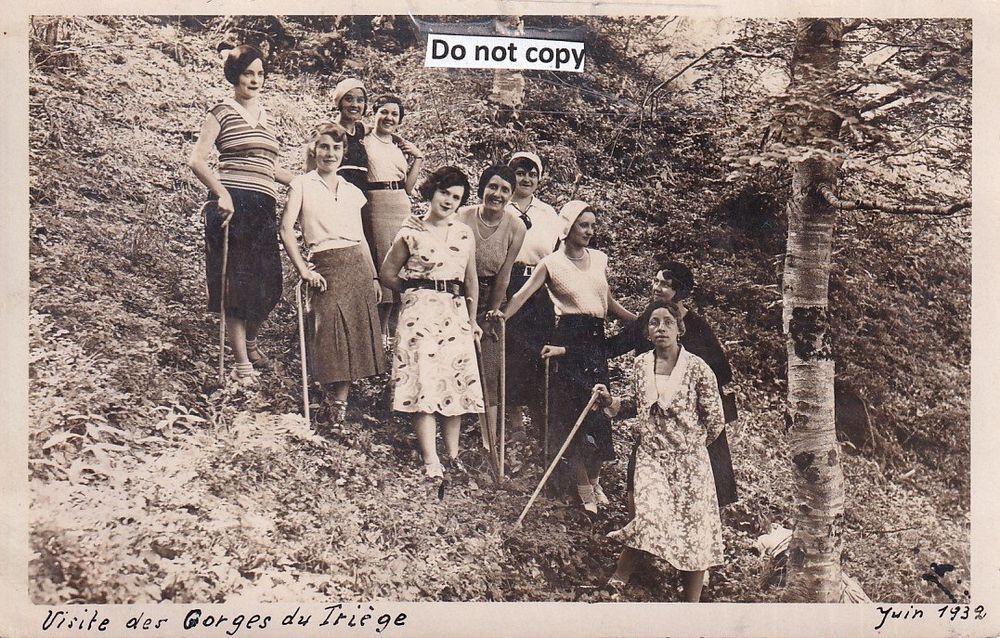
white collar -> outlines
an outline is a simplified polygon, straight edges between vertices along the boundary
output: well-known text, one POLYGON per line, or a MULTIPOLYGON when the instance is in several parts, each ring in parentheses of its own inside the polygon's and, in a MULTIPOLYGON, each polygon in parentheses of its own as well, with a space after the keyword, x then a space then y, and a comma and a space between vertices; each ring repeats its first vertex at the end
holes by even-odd
POLYGON ((267 127, 268 123, 267 113, 263 105, 260 106, 258 118, 254 118, 241 104, 231 97, 227 97, 224 101, 226 103, 237 111, 250 126, 255 128, 259 126, 267 127))
POLYGON ((658 391, 655 382, 655 363, 656 359, 655 351, 649 351, 643 355, 646 359, 643 364, 646 377, 644 405, 651 405, 657 402, 661 409, 665 410, 676 395, 680 387, 681 382, 691 357, 690 353, 681 346, 676 364, 670 374, 662 397, 658 391))
MULTIPOLYGON (((333 192, 330 186, 323 177, 323 176, 319 174, 317 169, 314 169, 306 173, 305 177, 318 182, 325 188, 333 194, 333 192)), ((342 185, 347 182, 339 175, 335 175, 337 182, 337 193, 339 193, 342 185)))

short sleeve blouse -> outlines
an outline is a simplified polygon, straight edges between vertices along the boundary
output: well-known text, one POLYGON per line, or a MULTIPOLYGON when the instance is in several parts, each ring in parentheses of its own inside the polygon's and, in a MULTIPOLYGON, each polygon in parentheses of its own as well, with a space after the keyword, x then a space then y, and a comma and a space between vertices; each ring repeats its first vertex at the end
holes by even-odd
POLYGON ((408 249, 409 256, 399 273, 400 278, 407 279, 464 280, 468 260, 475 250, 475 243, 471 229, 465 224, 453 219, 447 221, 447 233, 443 240, 431 232, 428 225, 419 217, 411 216, 404 223, 397 235, 395 241, 404 241, 408 249))

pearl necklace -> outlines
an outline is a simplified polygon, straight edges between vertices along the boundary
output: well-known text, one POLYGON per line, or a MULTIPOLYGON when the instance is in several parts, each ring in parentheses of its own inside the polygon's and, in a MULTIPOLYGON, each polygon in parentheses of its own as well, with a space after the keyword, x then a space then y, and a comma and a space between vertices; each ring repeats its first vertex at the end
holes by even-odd
POLYGON ((498 227, 503 221, 503 216, 494 224, 490 224, 486 222, 482 215, 482 207, 477 208, 477 216, 480 223, 487 228, 494 229, 498 227))
POLYGON ((580 261, 586 258, 587 254, 586 250, 585 249, 582 255, 578 257, 574 257, 570 256, 568 252, 563 251, 567 258, 573 261, 580 261))

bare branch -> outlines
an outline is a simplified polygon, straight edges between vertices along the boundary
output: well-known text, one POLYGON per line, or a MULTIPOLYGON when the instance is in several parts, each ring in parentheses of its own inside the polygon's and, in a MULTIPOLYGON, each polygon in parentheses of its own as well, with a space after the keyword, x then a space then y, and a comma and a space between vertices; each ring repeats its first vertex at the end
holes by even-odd
POLYGON ((916 215, 951 216, 963 210, 971 207, 971 200, 967 199, 947 206, 913 205, 905 205, 888 202, 881 202, 874 200, 846 200, 840 199, 829 185, 823 184, 818 187, 817 191, 830 206, 842 211, 865 210, 870 210, 899 215, 916 215))
POLYGON ((855 19, 850 22, 844 25, 842 33, 845 34, 856 30, 866 23, 866 20, 862 19, 855 19))
POLYGON ((640 108, 645 109, 649 100, 657 93, 670 83, 674 81, 688 70, 700 63, 711 54, 717 51, 724 51, 744 57, 767 59, 772 58, 787 59, 787 56, 778 49, 768 53, 760 53, 748 51, 732 45, 723 45, 708 49, 699 56, 670 77, 661 82, 648 92, 640 108))
POLYGON ((920 84, 914 83, 907 83, 902 87, 886 95, 868 102, 862 105, 858 109, 858 113, 860 114, 886 106, 891 103, 904 98, 916 92, 925 86, 934 83, 946 74, 950 72, 955 72, 953 65, 957 60, 957 56, 953 56, 946 62, 944 67, 939 69, 920 84))

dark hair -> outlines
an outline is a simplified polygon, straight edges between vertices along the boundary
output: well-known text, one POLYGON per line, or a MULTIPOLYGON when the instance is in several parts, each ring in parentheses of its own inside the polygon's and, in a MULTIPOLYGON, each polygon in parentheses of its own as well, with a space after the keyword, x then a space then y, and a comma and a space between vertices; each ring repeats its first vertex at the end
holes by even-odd
POLYGON ((509 162, 509 167, 514 171, 520 168, 529 171, 533 169, 540 173, 540 169, 535 162, 528 158, 524 157, 518 157, 509 162))
MULTIPOLYGON (((255 47, 248 45, 241 45, 229 50, 224 62, 224 76, 232 85, 236 86, 239 82, 239 78, 242 74, 254 61, 259 59, 264 65, 264 60, 262 52, 255 47)), ((219 45, 220 53, 228 48, 228 45, 219 45)))
POLYGON ((437 190, 446 190, 454 186, 461 186, 464 188, 460 205, 464 205, 467 201, 469 197, 471 189, 468 179, 463 171, 456 167, 447 165, 438 168, 425 179, 418 188, 418 191, 425 201, 429 201, 433 195, 437 190))
POLYGON ((307 144, 306 151, 306 170, 309 171, 316 169, 315 151, 316 145, 320 137, 327 135, 331 137, 335 142, 346 144, 348 133, 342 126, 336 123, 326 122, 318 126, 307 144))
POLYGON ((405 112, 404 106, 402 100, 398 96, 390 94, 382 94, 375 98, 373 105, 373 112, 377 112, 382 105, 393 103, 397 105, 399 109, 399 122, 402 122, 405 112))
POLYGON ((516 186, 516 177, 512 169, 504 165, 496 164, 489 167, 484 170, 479 181, 477 194, 480 200, 483 198, 486 185, 494 176, 498 176, 509 184, 513 192, 516 186))
POLYGON ((692 273, 688 267, 680 262, 666 259, 664 254, 660 254, 654 257, 654 261, 656 262, 657 272, 663 271, 664 275, 672 280, 675 293, 674 300, 680 301, 690 296, 695 286, 695 281, 692 273))
POLYGON ((685 331, 685 327, 683 319, 683 315, 680 304, 672 301, 669 302, 657 301, 648 305, 638 320, 643 329, 642 334, 645 339, 649 342, 649 335, 648 325, 654 311, 658 309, 666 309, 674 319, 678 328, 678 337, 682 336, 685 331))

